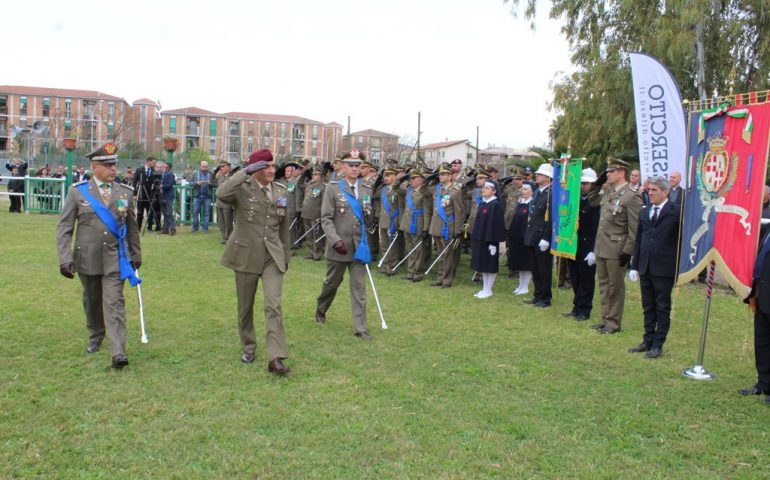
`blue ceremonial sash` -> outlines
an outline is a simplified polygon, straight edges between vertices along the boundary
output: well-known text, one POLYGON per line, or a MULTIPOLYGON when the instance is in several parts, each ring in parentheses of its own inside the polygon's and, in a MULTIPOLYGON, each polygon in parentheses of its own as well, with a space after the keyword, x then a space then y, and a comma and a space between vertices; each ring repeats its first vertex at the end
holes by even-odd
POLYGON ((444 210, 441 200, 441 193, 443 184, 439 183, 436 187, 436 206, 438 214, 442 221, 442 237, 444 241, 449 240, 449 231, 448 224, 454 221, 454 213, 448 216, 444 210))
POLYGON ((391 210, 390 202, 388 201, 386 192, 386 188, 381 189, 381 201, 386 213, 389 217, 390 221, 389 223, 388 236, 391 238, 395 235, 396 229, 395 219, 399 216, 400 212, 398 208, 391 210))
POLYGON ((473 190, 473 197, 475 202, 477 206, 481 206, 480 205, 482 201, 482 197, 479 194, 480 190, 481 189, 477 188, 473 190))
POLYGON ((88 192, 89 184, 85 183, 77 187, 81 194, 90 204, 96 214, 102 222, 113 235, 118 238, 118 244, 120 279, 124 280, 128 279, 131 286, 135 286, 141 283, 141 279, 137 277, 129 259, 128 248, 126 240, 126 223, 120 226, 108 208, 95 198, 88 192))
POLYGON ((361 227, 361 239, 355 251, 353 259, 365 264, 371 264, 371 253, 367 241, 367 231, 363 215, 363 211, 361 206, 357 199, 343 188, 342 184, 347 182, 338 183, 339 190, 345 197, 350 205, 351 210, 356 218, 359 222, 361 227))
POLYGON ((424 209, 416 209, 413 202, 412 195, 413 188, 411 186, 407 188, 406 199, 407 207, 413 212, 409 229, 409 235, 415 235, 417 230, 417 221, 418 217, 424 213, 424 209))

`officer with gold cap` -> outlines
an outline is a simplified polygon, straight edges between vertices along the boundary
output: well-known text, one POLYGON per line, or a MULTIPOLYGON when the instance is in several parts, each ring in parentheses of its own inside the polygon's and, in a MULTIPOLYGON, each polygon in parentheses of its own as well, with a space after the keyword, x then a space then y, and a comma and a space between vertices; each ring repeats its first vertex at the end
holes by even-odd
POLYGON ((594 246, 594 250, 601 301, 601 320, 592 327, 604 334, 613 334, 620 331, 625 297, 625 273, 634 250, 638 223, 638 215, 642 205, 641 196, 631 188, 627 179, 630 168, 628 162, 608 156, 606 172, 595 183, 589 195, 592 203, 600 207, 599 223, 594 246), (606 181, 606 189, 600 194, 601 188, 606 181))
POLYGON ((372 340, 367 328, 366 305, 366 264, 371 263, 371 254, 368 248, 366 231, 373 221, 372 200, 372 189, 360 180, 360 165, 366 156, 355 149, 342 155, 344 176, 337 181, 328 184, 324 193, 321 211, 321 224, 327 239, 325 254, 327 261, 327 273, 318 299, 315 315, 316 322, 323 324, 326 320, 326 314, 336 296, 337 290, 343 279, 345 270, 349 270, 350 293, 353 317, 353 333, 362 340, 372 340))
POLYGON ((120 369, 129 364, 126 354, 126 321, 123 289, 125 279, 133 286, 140 282, 134 272, 141 266, 141 253, 139 229, 136 221, 134 192, 131 187, 115 181, 117 170, 117 145, 108 143, 86 155, 91 161, 92 178, 73 185, 66 199, 57 228, 57 248, 61 274, 71 280, 77 272, 83 287, 83 301, 89 338, 87 353, 97 353, 106 334, 109 340, 112 353, 112 368, 120 369), (72 247, 73 231, 75 235, 75 248, 72 247))
POLYGON ((286 186, 274 181, 276 170, 270 150, 262 149, 252 153, 246 166, 234 174, 217 190, 217 199, 234 206, 237 221, 223 253, 220 263, 234 271, 236 284, 238 319, 238 327, 242 349, 241 362, 249 364, 255 361, 256 339, 253 318, 255 296, 259 280, 263 285, 265 333, 269 372, 278 375, 286 375, 290 369, 282 363, 288 356, 284 327, 282 319, 281 297, 283 281, 291 257, 289 227, 292 220, 287 211, 289 191, 286 186))

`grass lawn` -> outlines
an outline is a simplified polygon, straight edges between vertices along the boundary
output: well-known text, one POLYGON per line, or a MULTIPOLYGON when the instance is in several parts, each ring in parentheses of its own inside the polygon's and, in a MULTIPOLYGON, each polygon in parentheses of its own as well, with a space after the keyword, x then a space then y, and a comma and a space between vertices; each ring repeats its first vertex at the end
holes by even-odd
POLYGON ((471 284, 468 257, 464 255, 454 288, 441 289, 376 275, 378 290, 390 329, 382 332, 371 291, 367 303, 372 343, 353 337, 346 279, 323 327, 315 324, 313 314, 326 263, 303 260, 304 250, 295 257, 285 278, 283 307, 292 371, 288 378, 269 376, 262 342, 254 365, 242 365, 236 326, 234 273, 218 265, 222 249, 217 233, 193 235, 187 226, 174 237, 146 234, 143 238, 143 293, 150 344, 141 345, 136 291, 126 286, 129 335, 127 351, 131 365, 123 371, 112 371, 108 345, 95 355, 84 354, 87 338, 79 282, 60 277, 55 246, 56 216, 10 214, 5 198, 0 209, 0 478, 124 479, 147 478, 257 479, 492 478, 766 478, 769 461, 768 409, 760 397, 740 398, 735 389, 754 384, 752 322, 740 299, 720 287, 714 296, 705 365, 719 376, 711 383, 682 378, 681 370, 695 364, 706 289, 694 284, 675 291, 673 325, 661 359, 652 361, 625 351, 641 341, 642 325, 638 284, 629 284, 622 334, 604 336, 559 315, 571 307, 571 292, 560 290, 552 309, 533 309, 511 294, 516 282, 500 277, 493 298, 479 301, 472 296, 479 287, 471 284))

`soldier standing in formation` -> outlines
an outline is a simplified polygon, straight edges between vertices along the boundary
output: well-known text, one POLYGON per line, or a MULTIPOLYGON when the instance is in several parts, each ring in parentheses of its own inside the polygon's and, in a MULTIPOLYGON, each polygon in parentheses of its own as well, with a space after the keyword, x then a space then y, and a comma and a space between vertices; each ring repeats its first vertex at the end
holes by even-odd
POLYGON ((400 217, 400 229, 403 233, 405 238, 405 251, 409 256, 407 260, 407 275, 403 278, 415 282, 423 281, 426 264, 426 253, 431 251, 422 247, 426 244, 430 246, 431 240, 429 229, 432 212, 432 196, 425 182, 425 173, 418 167, 414 167, 409 174, 409 185, 404 189, 404 183, 399 183, 399 192, 403 194, 405 201, 404 210, 400 217), (422 241, 422 245, 417 245, 422 241))
POLYGON ((123 288, 126 278, 133 285, 139 283, 133 270, 138 270, 141 265, 141 253, 139 229, 135 215, 134 193, 132 187, 116 182, 117 148, 113 143, 108 143, 85 156, 91 159, 93 178, 73 185, 66 199, 57 228, 57 248, 61 274, 71 280, 77 272, 83 287, 83 301, 89 338, 87 353, 97 353, 106 334, 109 339, 112 352, 112 368, 120 369, 128 365, 125 349, 126 345, 126 321, 123 288), (75 232, 75 246, 73 251, 72 243, 73 231, 75 232))
MULTIPOLYGON (((509 229, 512 220, 522 194, 523 178, 520 171, 517 167, 512 173, 512 179, 502 190, 502 196, 501 201, 504 205, 504 223, 506 231, 509 229)), ((511 250, 512 246, 508 241, 509 235, 506 235, 506 251, 509 256, 513 253, 511 250)), ((517 273, 509 268, 507 274, 508 278, 512 278, 517 273)), ((507 264, 511 265, 510 260, 507 264)))
MULTIPOLYGON (((221 200, 217 196, 215 204, 217 211, 217 216, 221 237, 221 243, 224 244, 226 243, 233 230, 234 222, 234 210, 231 205, 221 200)), ((231 165, 227 161, 222 160, 214 172, 214 178, 210 184, 215 187, 221 187, 227 179, 231 178, 231 165)))
POLYGON ((313 168, 310 182, 305 183, 304 190, 304 199, 301 213, 304 224, 304 228, 307 233, 305 240, 305 244, 307 248, 307 259, 317 261, 321 260, 324 244, 324 240, 317 241, 322 235, 322 229, 320 224, 322 200, 326 186, 322 179, 320 167, 317 166, 313 168))
POLYGON ((337 290, 343 279, 345 270, 349 270, 350 293, 352 308, 354 334, 363 340, 372 340, 367 330, 366 303, 366 269, 365 264, 371 261, 366 235, 367 226, 372 223, 372 190, 359 179, 360 165, 365 156, 355 149, 343 155, 345 177, 337 181, 329 182, 324 193, 321 211, 321 225, 327 237, 327 244, 325 253, 327 260, 327 273, 317 303, 315 318, 317 322, 322 324, 326 322, 326 314, 336 296, 337 290))
POLYGON ((232 175, 217 191, 217 198, 234 207, 238 220, 225 248, 221 261, 222 265, 235 271, 238 312, 238 327, 243 353, 240 361, 251 364, 255 361, 256 340, 253 318, 254 301, 258 283, 261 278, 263 286, 266 346, 268 357, 268 372, 283 376, 290 371, 282 362, 288 357, 284 327, 282 320, 281 298, 283 277, 287 270, 290 257, 289 226, 291 219, 287 212, 289 191, 285 186, 274 181, 275 171, 272 154, 268 149, 252 152, 246 167, 232 175))
MULTIPOLYGON (((380 198, 379 205, 379 230, 380 244, 383 250, 383 256, 390 246, 392 242, 397 241, 396 236, 399 230, 399 218, 401 211, 399 207, 400 200, 396 182, 396 170, 391 167, 386 167, 383 173, 383 184, 379 190, 379 194, 374 194, 380 198)), ((392 270, 399 261, 398 250, 395 243, 388 253, 387 257, 383 259, 382 273, 390 277, 396 273, 392 270)))
POLYGON ((591 327, 603 334, 613 334, 620 331, 625 297, 625 273, 634 250, 638 223, 638 214, 642 204, 641 196, 631 189, 626 179, 629 168, 629 164, 622 160, 609 157, 606 171, 594 185, 591 195, 591 200, 594 205, 599 205, 600 210, 599 225, 594 247, 601 302, 601 320, 591 327), (607 189, 600 195, 599 191, 606 180, 607 189))
POLYGON ((380 204, 380 197, 379 192, 375 187, 377 180, 377 170, 374 165, 367 161, 362 161, 360 169, 363 183, 372 189, 372 208, 374 216, 372 224, 368 225, 367 234, 367 239, 373 262, 379 258, 380 247, 378 227, 378 220, 380 204))
POLYGON ((429 231, 433 237, 439 254, 443 252, 438 269, 437 280, 431 285, 446 288, 452 287, 461 250, 460 239, 462 232, 463 222, 466 217, 465 201, 459 184, 453 182, 453 171, 443 166, 439 170, 439 183, 434 187, 433 211, 429 231))
POLYGON ((540 308, 547 308, 551 306, 552 292, 552 269, 553 257, 550 251, 550 244, 552 233, 552 228, 549 216, 551 188, 551 183, 553 176, 553 166, 544 162, 535 173, 535 189, 529 205, 529 214, 527 227, 524 233, 523 244, 528 248, 534 284, 534 297, 524 302, 540 308))

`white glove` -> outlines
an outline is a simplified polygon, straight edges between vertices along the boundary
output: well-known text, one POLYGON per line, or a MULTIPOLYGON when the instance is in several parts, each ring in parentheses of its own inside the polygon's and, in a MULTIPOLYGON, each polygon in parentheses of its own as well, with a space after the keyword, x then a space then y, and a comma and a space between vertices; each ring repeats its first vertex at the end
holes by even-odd
POLYGON ((587 266, 591 266, 595 265, 595 257, 596 259, 594 252, 589 252, 584 259, 584 261, 589 265, 587 266))
POLYGON ((490 255, 494 256, 497 252, 497 247, 494 245, 489 245, 489 247, 488 247, 490 255))
POLYGON ((540 240, 538 246, 541 252, 545 252, 549 247, 550 243, 548 241, 544 240, 540 240))
POLYGON ((639 279, 639 272, 635 270, 630 270, 628 275, 630 280, 633 282, 637 282, 639 279))

